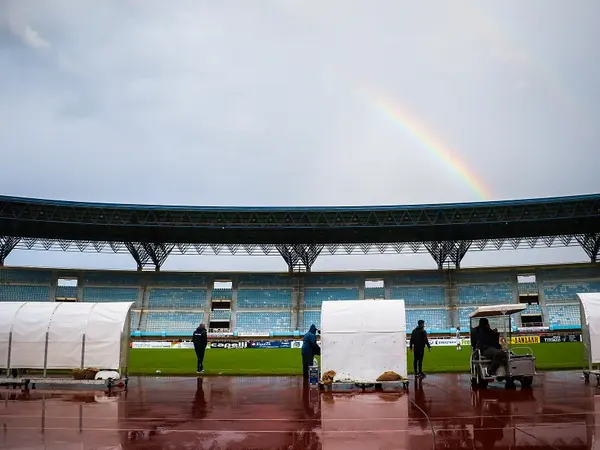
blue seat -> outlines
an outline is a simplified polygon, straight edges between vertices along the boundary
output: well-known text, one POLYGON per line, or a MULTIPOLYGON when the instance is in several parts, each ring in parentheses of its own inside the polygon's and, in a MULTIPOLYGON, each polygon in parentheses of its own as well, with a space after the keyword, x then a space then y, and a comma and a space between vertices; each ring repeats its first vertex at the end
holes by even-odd
POLYGON ((358 288, 316 288, 312 287, 310 288, 306 288, 304 294, 304 302, 305 308, 320 308, 323 301, 359 300, 359 292, 358 288))
POLYGON ((392 299, 404 299, 406 307, 431 306, 441 306, 445 305, 445 290, 443 286, 417 285, 411 286, 392 286, 390 294, 392 299))
POLYGON ((236 315, 236 332, 257 333, 280 332, 291 332, 291 312, 238 312, 236 315))
POLYGON ((168 312, 147 312, 146 327, 144 331, 148 332, 174 334, 173 333, 189 334, 191 335, 195 329, 204 320, 204 314, 201 312, 191 312, 172 311, 168 312))
POLYGON ((450 328, 447 323, 447 312, 445 308, 408 308, 406 311, 406 326, 407 332, 409 332, 416 327, 419 320, 424 320, 426 329, 430 332, 441 332, 450 328))
POLYGON ((496 283, 494 284, 485 284, 463 285, 458 285, 458 300, 460 305, 487 305, 496 304, 511 303, 515 302, 512 285, 508 283, 496 283))
POLYGON ((50 301, 50 286, 24 285, 0 285, 0 301, 50 301))
POLYGON ((206 305, 206 289, 178 288, 154 288, 150 290, 148 302, 148 309, 203 309, 206 305))
POLYGON ((241 309, 259 308, 268 309, 282 309, 287 308, 291 309, 292 305, 292 289, 239 289, 237 306, 241 309))

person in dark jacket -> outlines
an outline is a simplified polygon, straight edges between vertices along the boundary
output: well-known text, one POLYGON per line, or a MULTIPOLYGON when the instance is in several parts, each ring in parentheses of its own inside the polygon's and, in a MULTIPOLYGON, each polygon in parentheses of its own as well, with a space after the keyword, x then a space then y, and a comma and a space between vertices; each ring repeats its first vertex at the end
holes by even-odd
POLYGON ((507 356, 500 344, 500 337, 497 330, 492 330, 487 318, 480 318, 478 326, 472 329, 471 336, 471 344, 474 349, 478 349, 483 357, 491 359, 490 367, 487 370, 487 375, 491 376, 495 375, 497 370, 502 364, 506 364, 507 360, 507 356))
POLYGON ((313 360, 315 355, 320 355, 321 351, 320 347, 317 343, 316 338, 316 334, 318 331, 316 326, 312 324, 308 332, 304 335, 302 348, 301 351, 302 356, 303 376, 306 381, 309 376, 309 367, 313 364, 313 360))
POLYGON ((196 353, 197 359, 197 373, 199 374, 204 372, 203 362, 206 348, 208 342, 206 326, 202 322, 193 334, 192 341, 194 345, 194 349, 196 353))
POLYGON ((422 378, 426 377, 422 370, 422 365, 424 356, 425 346, 431 351, 431 346, 428 340, 427 333, 424 328, 425 322, 422 320, 418 320, 418 326, 412 331, 409 346, 410 351, 414 353, 413 367, 415 376, 422 378))

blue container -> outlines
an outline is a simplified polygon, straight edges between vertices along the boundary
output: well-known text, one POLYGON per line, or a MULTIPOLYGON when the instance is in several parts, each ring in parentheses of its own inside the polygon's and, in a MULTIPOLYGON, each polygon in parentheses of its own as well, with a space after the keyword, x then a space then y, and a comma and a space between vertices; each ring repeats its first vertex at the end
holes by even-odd
POLYGON ((317 385, 319 382, 319 367, 317 366, 310 366, 309 369, 309 384, 313 385, 317 385))

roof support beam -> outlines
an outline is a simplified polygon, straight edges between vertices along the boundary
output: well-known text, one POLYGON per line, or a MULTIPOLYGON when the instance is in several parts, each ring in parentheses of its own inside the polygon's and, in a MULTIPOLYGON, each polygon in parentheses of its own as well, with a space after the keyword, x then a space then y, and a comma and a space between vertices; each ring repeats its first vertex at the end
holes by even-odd
POLYGON ((437 264, 439 270, 443 269, 445 264, 453 264, 454 268, 460 268, 460 264, 470 247, 472 243, 471 241, 443 241, 439 242, 428 242, 424 244, 430 254, 434 259, 437 264))
POLYGON ((590 233, 582 235, 577 235, 576 239, 580 245, 586 253, 590 259, 592 263, 598 262, 598 257, 600 253, 600 232, 596 233, 590 233))
POLYGON ((323 249, 324 245, 314 244, 283 244, 281 245, 276 245, 276 248, 287 264, 290 273, 299 272, 310 272, 312 266, 323 249))
POLYGON ((20 238, 16 237, 8 236, 0 236, 0 267, 4 266, 4 262, 6 258, 16 246, 20 242, 20 238))
POLYGON ((142 271, 147 266, 154 265, 155 271, 160 271, 160 269, 175 246, 174 244, 152 243, 126 242, 125 245, 137 264, 137 270, 142 271))

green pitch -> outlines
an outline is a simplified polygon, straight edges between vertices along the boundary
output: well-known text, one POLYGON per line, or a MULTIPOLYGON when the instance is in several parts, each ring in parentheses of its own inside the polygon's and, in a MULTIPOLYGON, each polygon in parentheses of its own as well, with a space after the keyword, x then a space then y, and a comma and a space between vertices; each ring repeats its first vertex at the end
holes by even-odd
MULTIPOLYGON (((300 350, 294 349, 207 349, 204 363, 206 375, 298 375, 302 374, 300 350)), ((161 375, 196 375, 196 360, 194 351, 186 349, 132 349, 130 356, 130 375, 156 375, 158 370, 161 375)), ((553 370, 578 369, 582 367, 583 355, 583 346, 579 343, 547 343, 530 346, 536 358, 536 365, 539 370, 553 370)), ((426 351, 423 368, 425 373, 456 372, 467 372, 469 368, 469 347, 464 347, 460 352, 454 347, 440 346, 433 348, 431 352, 426 351)), ((412 373, 412 354, 408 352, 408 363, 409 373, 412 373)))

